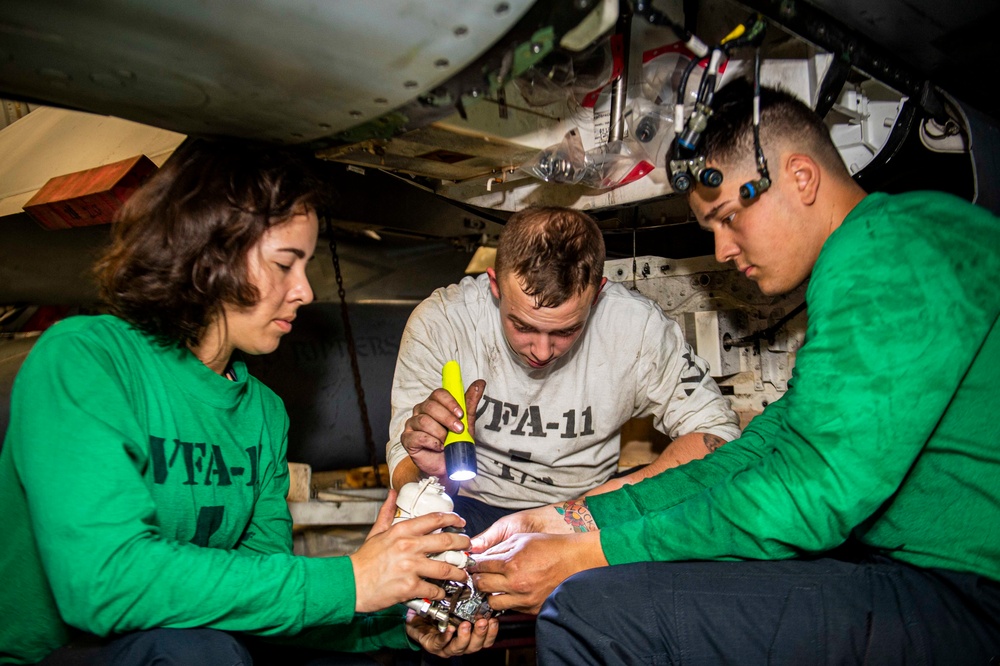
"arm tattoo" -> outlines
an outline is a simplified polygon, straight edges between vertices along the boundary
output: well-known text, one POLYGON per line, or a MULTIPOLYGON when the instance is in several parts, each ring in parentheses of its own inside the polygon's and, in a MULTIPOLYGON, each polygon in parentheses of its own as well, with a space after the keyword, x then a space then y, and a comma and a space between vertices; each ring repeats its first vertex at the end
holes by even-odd
POLYGON ((703 442, 709 453, 714 452, 724 444, 725 444, 725 440, 720 437, 710 434, 703 434, 703 442))
POLYGON ((599 529, 590 512, 585 499, 571 500, 563 503, 561 507, 555 507, 556 510, 572 528, 574 532, 581 532, 596 531, 599 529))

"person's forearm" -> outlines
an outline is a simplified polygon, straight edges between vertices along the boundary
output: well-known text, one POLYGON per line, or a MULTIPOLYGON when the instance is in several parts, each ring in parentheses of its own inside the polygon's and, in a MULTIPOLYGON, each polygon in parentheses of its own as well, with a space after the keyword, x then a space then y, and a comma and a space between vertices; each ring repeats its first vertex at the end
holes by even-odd
POLYGON ((419 481, 420 477, 419 471, 411 459, 408 457, 400 461, 393 471, 391 477, 391 486, 397 490, 407 483, 412 482, 419 481))
POLYGON ((695 432, 683 435, 672 441, 656 459, 648 465, 625 476, 612 479, 586 493, 585 497, 609 492, 617 490, 626 485, 634 484, 657 475, 667 469, 677 467, 693 460, 700 459, 722 446, 726 441, 722 438, 712 434, 695 432))
POLYGON ((594 532, 599 530, 599 529, 591 514, 585 498, 581 498, 576 500, 570 500, 566 502, 556 504, 552 506, 554 510, 562 519, 572 532, 594 532))
MULTIPOLYGON (((414 482, 419 482, 424 476, 416 466, 411 458, 407 457, 400 461, 400 462, 392 472, 391 483, 392 488, 399 489, 407 483, 414 482)), ((455 496, 460 488, 460 484, 444 477, 437 480, 444 486, 446 493, 450 496, 455 496)))

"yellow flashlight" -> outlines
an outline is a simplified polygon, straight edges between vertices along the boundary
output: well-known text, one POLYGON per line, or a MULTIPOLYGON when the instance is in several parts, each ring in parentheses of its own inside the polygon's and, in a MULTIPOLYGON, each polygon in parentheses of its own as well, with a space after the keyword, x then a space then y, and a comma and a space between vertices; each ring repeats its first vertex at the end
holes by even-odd
POLYGON ((457 361, 451 360, 444 365, 442 372, 442 385, 454 398, 462 410, 463 414, 461 421, 463 426, 463 433, 456 433, 449 430, 443 443, 445 456, 446 469, 449 479, 456 481, 462 481, 474 478, 477 474, 477 469, 474 440, 469 428, 465 397, 465 391, 462 379, 460 367, 457 361))

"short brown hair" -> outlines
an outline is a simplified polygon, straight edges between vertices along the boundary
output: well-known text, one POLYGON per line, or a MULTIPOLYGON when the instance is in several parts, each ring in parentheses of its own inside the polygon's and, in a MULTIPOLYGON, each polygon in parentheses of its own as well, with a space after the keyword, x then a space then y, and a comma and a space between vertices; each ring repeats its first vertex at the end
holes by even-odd
MULTIPOLYGON (((793 94, 777 88, 762 87, 760 98, 760 141, 766 158, 770 159, 780 146, 807 153, 831 173, 846 178, 851 178, 844 163, 830 136, 829 130, 817 113, 793 94)), ((753 134, 753 88, 751 82, 741 78, 730 82, 716 93, 712 104, 713 112, 702 135, 703 153, 708 161, 731 166, 754 165, 756 156, 753 134)))
POLYGON ((243 141, 188 139, 174 152, 159 171, 127 200, 116 216, 112 230, 112 245, 95 267, 102 297, 112 312, 167 345, 192 345, 198 342, 204 330, 221 311, 224 303, 249 308, 261 297, 249 279, 247 255, 268 229, 297 214, 320 208, 321 185, 308 158, 290 151, 243 141))
POLYGON ((602 280, 605 257, 605 244, 600 228, 589 215, 573 209, 557 207, 532 207, 514 214, 506 223, 500 235, 495 262, 495 271, 498 278, 509 271, 516 277, 525 293, 535 298, 536 307, 557 307, 569 298, 581 293, 591 286, 599 286, 602 280))

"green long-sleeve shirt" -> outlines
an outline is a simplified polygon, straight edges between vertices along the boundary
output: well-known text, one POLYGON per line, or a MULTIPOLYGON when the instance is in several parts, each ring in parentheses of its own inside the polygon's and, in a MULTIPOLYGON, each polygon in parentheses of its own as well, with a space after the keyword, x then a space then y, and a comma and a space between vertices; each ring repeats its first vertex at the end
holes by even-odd
POLYGON ((874 194, 863 199, 825 243, 807 288, 809 323, 788 393, 751 422, 743 436, 707 457, 616 492, 588 498, 608 561, 781 559, 832 549, 851 537, 895 559, 918 566, 973 572, 1000 581, 1000 417, 994 384, 1000 365, 1000 220, 983 209, 945 194, 924 192, 893 196, 874 194))
POLYGON ((312 644, 356 651, 407 645, 399 610, 356 617, 353 569, 349 558, 305 558, 292 555, 291 521, 287 506, 287 416, 279 397, 247 373, 244 363, 235 362, 236 382, 220 377, 185 349, 166 349, 114 316, 73 318, 57 324, 41 337, 16 377, 9 425, 0 463, 0 662, 32 663, 69 640, 71 626, 101 636, 157 627, 205 627, 278 636, 307 633, 312 644))

